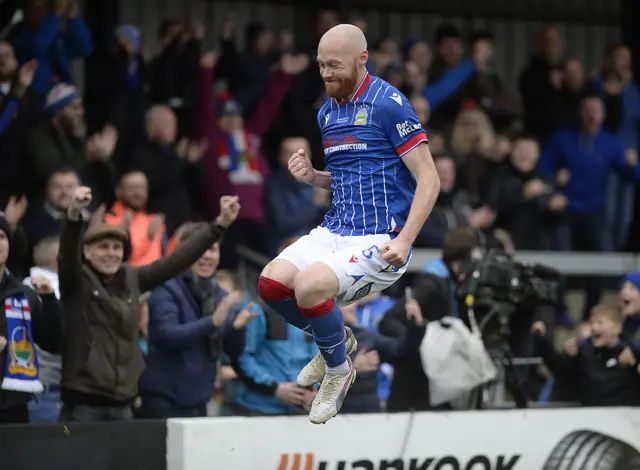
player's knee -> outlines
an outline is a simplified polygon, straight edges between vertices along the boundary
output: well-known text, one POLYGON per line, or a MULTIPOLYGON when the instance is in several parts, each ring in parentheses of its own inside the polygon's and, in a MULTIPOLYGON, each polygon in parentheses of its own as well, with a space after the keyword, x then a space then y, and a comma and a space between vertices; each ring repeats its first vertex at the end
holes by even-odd
POLYGON ((294 281, 294 288, 296 300, 300 306, 309 308, 317 305, 327 300, 335 298, 338 294, 339 286, 338 281, 334 273, 329 266, 322 263, 316 263, 305 270, 298 273, 294 281))
POLYGON ((265 301, 276 301, 294 297, 294 293, 293 286, 295 277, 297 273, 297 269, 290 263, 280 260, 274 260, 264 268, 258 281, 258 291, 261 297, 265 301))

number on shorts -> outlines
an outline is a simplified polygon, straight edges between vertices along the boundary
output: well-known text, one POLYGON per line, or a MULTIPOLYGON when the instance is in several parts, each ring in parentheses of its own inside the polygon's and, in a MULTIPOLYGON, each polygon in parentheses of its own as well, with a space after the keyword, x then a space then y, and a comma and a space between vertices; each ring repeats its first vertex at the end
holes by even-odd
POLYGON ((374 245, 362 251, 362 255, 366 258, 368 259, 372 259, 374 252, 378 253, 379 255, 379 250, 377 246, 375 245, 374 245))

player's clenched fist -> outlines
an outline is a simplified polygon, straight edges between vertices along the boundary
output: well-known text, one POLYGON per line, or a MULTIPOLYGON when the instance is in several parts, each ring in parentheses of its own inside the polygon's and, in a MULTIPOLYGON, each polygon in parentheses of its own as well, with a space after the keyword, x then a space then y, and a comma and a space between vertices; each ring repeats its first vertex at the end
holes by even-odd
POLYGON ((299 149, 296 153, 293 154, 289 160, 288 167, 289 171, 296 180, 309 184, 313 183, 314 175, 314 170, 310 160, 303 149, 299 149))

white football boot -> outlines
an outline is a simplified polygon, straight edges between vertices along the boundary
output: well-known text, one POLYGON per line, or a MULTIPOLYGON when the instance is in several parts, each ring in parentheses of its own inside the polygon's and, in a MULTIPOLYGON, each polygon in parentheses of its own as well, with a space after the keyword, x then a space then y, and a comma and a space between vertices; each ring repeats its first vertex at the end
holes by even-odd
POLYGON ((347 361, 349 368, 349 372, 343 375, 338 375, 331 373, 325 375, 318 392, 312 404, 309 416, 310 421, 315 424, 323 424, 338 414, 347 393, 356 379, 356 371, 351 359, 347 355, 347 361))
MULTIPOLYGON (((326 363, 321 353, 319 351, 310 362, 302 369, 297 378, 297 384, 301 387, 311 387, 318 383, 322 382, 326 371, 326 363)), ((346 337, 345 343, 347 357, 357 351, 357 342, 353 333, 349 327, 345 326, 344 328, 346 337)))

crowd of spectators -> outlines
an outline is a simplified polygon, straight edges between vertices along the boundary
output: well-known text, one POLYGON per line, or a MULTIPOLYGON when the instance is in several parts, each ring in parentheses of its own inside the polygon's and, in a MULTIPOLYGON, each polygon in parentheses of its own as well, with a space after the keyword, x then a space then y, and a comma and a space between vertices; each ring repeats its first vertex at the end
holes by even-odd
MULTIPOLYGON (((310 405, 315 392, 295 386, 295 375, 317 352, 311 339, 247 297, 237 275, 239 245, 270 256, 319 223, 331 202, 328 193, 297 182, 286 171, 288 157, 302 147, 321 168, 324 155, 315 113, 327 97, 315 63, 315 43, 300 45, 289 31, 272 31, 261 23, 237 24, 232 14, 222 20, 216 51, 204 50, 207 28, 197 20, 167 20, 157 27, 161 48, 152 58, 146 55, 139 27, 124 23, 115 28, 109 57, 102 58, 97 86, 85 98, 72 82, 71 62, 92 56, 92 35, 74 0, 26 0, 22 18, 0 43, 0 222, 0 266, 5 273, 0 288, 4 299, 19 298, 23 313, 32 310, 22 343, 11 336, 13 322, 0 322, 0 378, 0 421, 25 421, 28 401, 33 420, 55 420, 62 400, 62 420, 103 420, 139 417, 204 416, 216 382, 224 384, 223 414, 296 414, 310 405), (16 371, 10 365, 18 343, 33 362, 16 371), (246 45, 241 51, 233 39, 243 27, 246 45), (30 366, 39 370, 39 388, 27 373, 30 366), (8 377, 18 380, 19 388, 4 385, 8 377)), ((591 76, 578 59, 565 56, 559 29, 551 24, 540 28, 530 60, 513 91, 493 69, 494 39, 490 31, 477 31, 468 39, 448 23, 437 28, 432 38, 377 38, 361 18, 351 18, 369 37, 369 72, 390 82, 408 96, 429 136, 442 190, 416 246, 441 249, 450 231, 467 227, 507 241, 514 249, 612 251, 626 248, 640 168, 637 155, 640 117, 640 89, 632 74, 630 49, 615 43, 603 52, 603 68, 591 76)), ((372 296, 344 313, 364 345, 355 362, 364 383, 345 404, 345 409, 376 412, 389 396, 392 362, 415 355, 424 331, 422 317, 428 303, 397 301, 386 296, 372 296), (391 307, 403 310, 402 326, 382 337, 377 323, 391 307)), ((316 39, 342 19, 333 11, 320 11, 315 21, 316 39)), ((624 287, 634 309, 628 316, 640 312, 637 276, 624 287)), ((603 285, 598 279, 589 286, 587 312, 599 303, 603 285)), ((600 307, 594 315, 621 324, 616 314, 600 307)), ((6 300, 6 319, 15 306, 6 300)))

